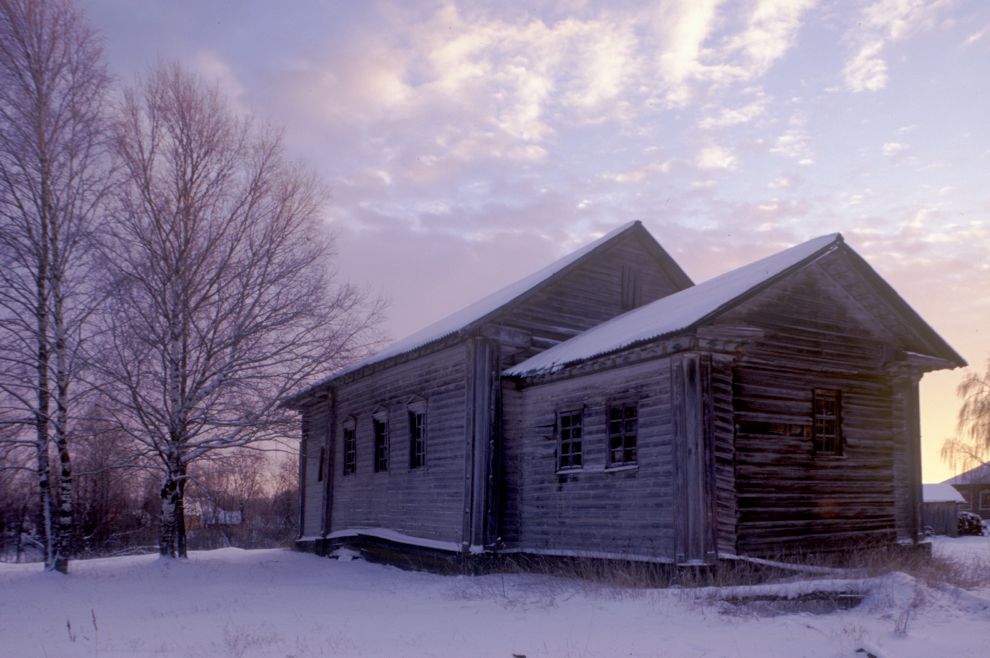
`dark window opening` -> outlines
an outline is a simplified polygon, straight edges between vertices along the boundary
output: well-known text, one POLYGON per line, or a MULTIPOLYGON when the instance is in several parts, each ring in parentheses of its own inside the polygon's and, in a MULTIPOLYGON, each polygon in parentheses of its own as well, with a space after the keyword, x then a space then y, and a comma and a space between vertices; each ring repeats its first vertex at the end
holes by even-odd
POLYGON ((374 438, 374 472, 381 472, 387 471, 389 466, 389 437, 388 422, 386 418, 376 418, 373 420, 374 438))
POLYGON ((319 456, 318 473, 317 479, 320 483, 324 480, 325 472, 325 464, 326 454, 325 447, 321 447, 319 452, 319 456))
POLYGON ((626 404, 624 405, 610 407, 608 425, 609 448, 608 465, 613 466, 637 464, 637 404, 626 404))
POLYGON ((575 469, 582 469, 582 424, 583 420, 581 411, 560 413, 558 423, 558 470, 575 469))
POLYGON ((343 474, 348 475, 356 472, 356 433, 354 427, 345 427, 343 430, 343 474))
POLYGON ((425 412, 419 411, 409 411, 408 415, 409 421, 410 455, 410 468, 413 469, 425 466, 426 446, 426 417, 425 412))
POLYGON ((621 307, 624 312, 639 307, 642 303, 641 287, 637 271, 629 266, 623 266, 621 270, 621 307))
POLYGON ((811 435, 806 431, 806 425, 774 422, 755 420, 741 420, 738 424, 738 431, 743 434, 770 436, 799 437, 806 437, 811 435))
POLYGON ((827 389, 815 389, 813 396, 813 407, 814 411, 813 424, 813 446, 815 454, 828 455, 842 455, 841 418, 841 396, 839 391, 827 389))

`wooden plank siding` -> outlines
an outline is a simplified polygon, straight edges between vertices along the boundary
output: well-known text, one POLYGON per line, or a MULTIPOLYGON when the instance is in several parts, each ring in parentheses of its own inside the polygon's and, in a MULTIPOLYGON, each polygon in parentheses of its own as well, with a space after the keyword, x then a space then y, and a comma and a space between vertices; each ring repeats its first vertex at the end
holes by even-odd
POLYGON ((735 324, 745 320, 762 329, 762 336, 744 345, 731 372, 735 437, 734 456, 737 499, 737 549, 740 554, 775 555, 798 551, 834 548, 848 542, 893 541, 897 534, 895 494, 904 475, 895 479, 895 463, 904 437, 906 407, 894 387, 888 360, 893 353, 884 341, 884 331, 858 301, 848 299, 831 274, 816 264, 776 283, 719 319, 735 324), (815 454, 813 447, 813 393, 815 388, 841 391, 842 456, 815 454))
POLYGON ((657 558, 674 561, 672 494, 673 459, 669 360, 658 360, 590 375, 530 386, 517 391, 511 380, 503 383, 503 489, 502 541, 506 549, 562 554, 606 554, 657 558), (637 466, 607 469, 607 415, 610 402, 636 401, 638 405, 637 466), (583 414, 582 469, 557 472, 557 438, 555 427, 557 412, 581 409, 583 414))
POLYGON ((467 422, 465 413, 468 393, 465 343, 406 362, 355 381, 336 391, 336 437, 342 437, 341 425, 349 418, 354 418, 356 431, 356 473, 342 476, 343 452, 342 440, 333 447, 336 464, 330 532, 366 527, 391 529, 413 537, 458 543, 462 541, 467 422), (426 466, 410 469, 408 410, 410 403, 426 401, 426 466), (384 472, 374 472, 372 412, 384 408, 389 420, 389 469, 384 472))
POLYGON ((489 335, 513 336, 511 340, 502 341, 502 367, 506 368, 576 335, 624 312, 622 301, 622 287, 623 269, 635 272, 639 290, 640 304, 645 304, 680 290, 685 283, 674 279, 663 269, 655 256, 637 236, 632 234, 590 257, 577 268, 561 276, 525 299, 508 307, 492 319, 485 331, 489 335))

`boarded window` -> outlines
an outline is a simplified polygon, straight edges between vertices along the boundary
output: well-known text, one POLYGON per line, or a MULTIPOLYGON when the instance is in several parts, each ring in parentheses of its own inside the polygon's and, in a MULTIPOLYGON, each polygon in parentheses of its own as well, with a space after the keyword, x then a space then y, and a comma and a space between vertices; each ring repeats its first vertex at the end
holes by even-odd
POLYGON ((319 453, 318 476, 317 478, 320 483, 324 480, 325 472, 325 466, 326 454, 325 447, 321 446, 319 453))
POLYGON ((343 475, 352 474, 356 472, 356 433, 354 421, 351 420, 343 426, 343 475))
POLYGON ((809 435, 805 425, 744 419, 738 422, 737 427, 737 431, 742 434, 761 436, 807 437, 809 435))
POLYGON ((637 405, 633 402, 609 407, 608 433, 609 441, 609 447, 608 466, 617 466, 633 464, 637 464, 637 442, 638 420, 637 405))
POLYGON ((814 416, 813 421, 813 446, 815 454, 826 455, 842 455, 841 418, 841 395, 839 391, 830 389, 815 389, 813 397, 814 416))
POLYGON ((558 470, 581 469, 583 464, 582 457, 582 426, 583 422, 582 411, 561 412, 558 417, 558 470))
POLYGON ((642 303, 641 287, 637 271, 631 267, 627 266, 623 266, 621 270, 621 307, 624 312, 639 307, 642 303))
POLYGON ((426 415, 424 410, 416 409, 412 409, 408 412, 409 432, 409 440, 410 468, 415 469, 425 466, 426 460, 426 415))
POLYGON ((990 491, 985 490, 980 492, 980 510, 990 510, 990 491))
POLYGON ((387 471, 389 467, 389 429, 387 416, 376 414, 373 420, 374 450, 374 472, 380 472, 387 471))

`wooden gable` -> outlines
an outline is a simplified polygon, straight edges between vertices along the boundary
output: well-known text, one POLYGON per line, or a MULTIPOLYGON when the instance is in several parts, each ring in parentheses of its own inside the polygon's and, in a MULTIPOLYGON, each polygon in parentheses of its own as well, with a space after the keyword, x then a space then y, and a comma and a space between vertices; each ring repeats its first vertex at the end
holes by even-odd
POLYGON ((573 337, 614 317, 689 287, 693 284, 683 271, 642 226, 637 222, 631 229, 499 310, 481 323, 485 334, 501 338, 503 366, 511 365, 573 337))
POLYGON ((851 249, 843 245, 770 282, 712 320, 714 327, 744 324, 768 329, 788 339, 773 341, 782 352, 778 357, 800 362, 804 356, 816 357, 826 351, 847 368, 874 368, 888 362, 913 358, 919 371, 961 366, 966 364, 904 300, 851 249))

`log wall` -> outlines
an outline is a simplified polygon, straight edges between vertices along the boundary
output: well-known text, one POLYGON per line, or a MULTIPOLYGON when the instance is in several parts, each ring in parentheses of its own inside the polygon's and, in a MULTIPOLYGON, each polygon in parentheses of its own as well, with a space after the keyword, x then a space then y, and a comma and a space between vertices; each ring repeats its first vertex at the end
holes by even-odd
POLYGON ((737 549, 741 554, 768 555, 838 547, 852 542, 892 542, 897 533, 895 494, 901 474, 895 473, 895 456, 904 437, 904 408, 885 363, 891 352, 884 344, 881 331, 864 308, 848 300, 831 275, 815 264, 768 288, 719 320, 725 322, 749 321, 763 330, 763 337, 746 344, 730 372, 722 372, 722 381, 731 376, 735 438, 734 453, 737 513, 737 549), (816 387, 841 391, 842 456, 814 454, 812 436, 813 392, 816 387))
POLYGON ((502 540, 505 548, 555 553, 607 554, 674 559, 672 508, 673 455, 670 398, 670 361, 665 359, 515 390, 513 382, 503 383, 503 483, 502 540), (638 465, 607 470, 607 411, 610 401, 638 400, 638 465), (582 470, 557 472, 556 412, 583 409, 582 470))

